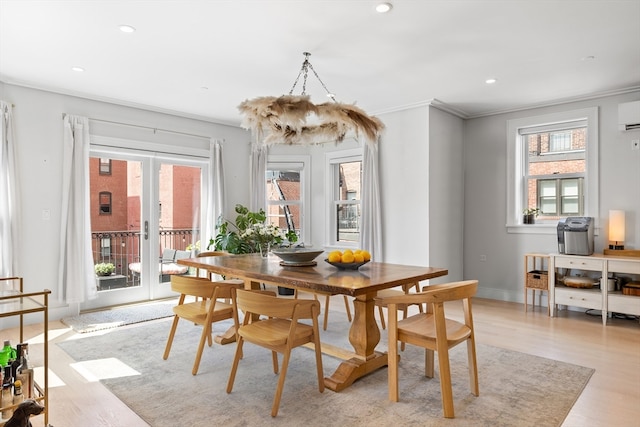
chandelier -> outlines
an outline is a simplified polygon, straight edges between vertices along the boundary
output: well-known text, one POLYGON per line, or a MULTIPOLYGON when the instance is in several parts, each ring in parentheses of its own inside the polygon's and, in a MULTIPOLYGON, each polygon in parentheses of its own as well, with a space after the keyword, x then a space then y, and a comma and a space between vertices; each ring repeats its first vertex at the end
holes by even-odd
POLYGON ((363 110, 352 104, 339 103, 320 78, 309 61, 310 53, 304 52, 305 59, 288 95, 259 97, 242 102, 238 108, 244 117, 241 126, 252 131, 258 142, 266 145, 279 144, 289 144, 306 145, 330 142, 341 142, 351 130, 357 139, 361 136, 371 143, 376 143, 384 126, 378 118, 367 115, 363 110), (311 103, 310 96, 305 93, 309 70, 311 70, 332 101, 319 104, 311 103), (303 77, 301 95, 293 94, 301 76, 303 77))

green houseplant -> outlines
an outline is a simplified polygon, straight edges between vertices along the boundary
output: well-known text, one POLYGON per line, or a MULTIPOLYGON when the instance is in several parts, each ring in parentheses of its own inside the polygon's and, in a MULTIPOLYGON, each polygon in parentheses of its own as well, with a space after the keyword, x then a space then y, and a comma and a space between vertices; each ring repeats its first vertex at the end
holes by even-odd
POLYGON ((225 251, 234 254, 239 254, 265 252, 269 247, 282 244, 286 241, 289 245, 297 240, 297 236, 293 230, 283 233, 278 226, 272 224, 266 223, 266 213, 261 209, 254 213, 244 206, 239 204, 235 206, 235 211, 237 215, 234 222, 220 217, 216 226, 217 233, 215 237, 210 240, 208 247, 218 251, 225 251))
POLYGON ((95 265, 95 272, 97 276, 110 276, 115 270, 115 265, 112 263, 99 263, 95 265))
POLYGON ((534 224, 535 222, 535 218, 542 212, 539 208, 535 207, 537 208, 525 208, 523 211, 523 224, 534 224))

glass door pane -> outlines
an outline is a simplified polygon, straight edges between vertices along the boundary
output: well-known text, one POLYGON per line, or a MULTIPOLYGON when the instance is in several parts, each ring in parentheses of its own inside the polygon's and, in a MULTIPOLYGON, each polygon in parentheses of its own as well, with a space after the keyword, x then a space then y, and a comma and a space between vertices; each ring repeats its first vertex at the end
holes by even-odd
POLYGON ((164 162, 159 164, 157 176, 158 190, 157 218, 158 240, 158 256, 160 260, 157 273, 157 280, 152 282, 152 292, 153 298, 160 298, 174 295, 170 288, 170 280, 172 275, 176 274, 181 275, 193 273, 188 268, 177 263, 177 259, 195 257, 195 248, 199 247, 201 215, 201 192, 202 172, 200 167, 183 164, 164 162))
POLYGON ((176 296, 170 289, 170 276, 176 274, 190 274, 189 269, 177 263, 178 259, 191 257, 200 240, 203 168, 193 161, 160 159, 151 154, 128 155, 121 153, 97 154, 93 152, 90 161, 90 183, 92 238, 94 264, 109 263, 114 265, 115 271, 109 276, 96 276, 99 298, 82 303, 82 310, 176 296))

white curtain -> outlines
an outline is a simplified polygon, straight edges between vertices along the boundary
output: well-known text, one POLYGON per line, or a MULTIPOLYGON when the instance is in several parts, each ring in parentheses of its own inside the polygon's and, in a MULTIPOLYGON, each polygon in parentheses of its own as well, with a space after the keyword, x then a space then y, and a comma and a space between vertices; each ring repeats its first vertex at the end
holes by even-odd
POLYGON ((12 105, 0 100, 1 128, 0 167, 0 277, 7 277, 18 276, 22 274, 19 267, 20 241, 20 203, 18 189, 16 142, 14 138, 12 105))
POLYGON ((224 178, 222 148, 223 141, 211 139, 210 144, 209 171, 209 178, 208 185, 209 193, 207 199, 207 208, 205 212, 205 229, 201 237, 201 250, 206 250, 210 238, 215 238, 216 231, 215 229, 218 218, 224 214, 225 201, 224 186, 224 178))
POLYGON ((62 198, 61 211, 60 259, 59 270, 58 297, 60 301, 70 303, 80 303, 97 296, 97 291, 91 243, 91 237, 89 185, 89 146, 90 142, 88 118, 79 116, 65 115, 64 122, 62 198))
POLYGON ((378 143, 365 143, 363 150, 363 176, 361 202, 362 206, 362 210, 360 244, 361 248, 368 250, 371 254, 373 259, 377 261, 383 261, 382 242, 380 189, 379 178, 378 143))
POLYGON ((254 143, 252 145, 250 160, 250 204, 249 209, 254 212, 260 209, 266 210, 266 189, 265 178, 268 152, 268 148, 264 144, 254 143))

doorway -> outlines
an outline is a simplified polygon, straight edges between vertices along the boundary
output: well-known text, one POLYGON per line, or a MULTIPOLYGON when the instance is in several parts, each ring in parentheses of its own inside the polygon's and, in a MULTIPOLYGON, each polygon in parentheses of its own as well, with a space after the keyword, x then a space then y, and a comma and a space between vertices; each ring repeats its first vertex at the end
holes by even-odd
POLYGON ((177 263, 180 258, 191 258, 199 250, 200 234, 202 227, 202 206, 206 206, 206 175, 208 171, 207 159, 198 157, 122 149, 93 148, 90 152, 90 184, 91 236, 94 264, 113 264, 114 272, 107 276, 96 276, 99 297, 81 304, 81 310, 94 309, 123 304, 148 301, 175 296, 170 287, 170 276, 193 274, 188 268, 177 263))

